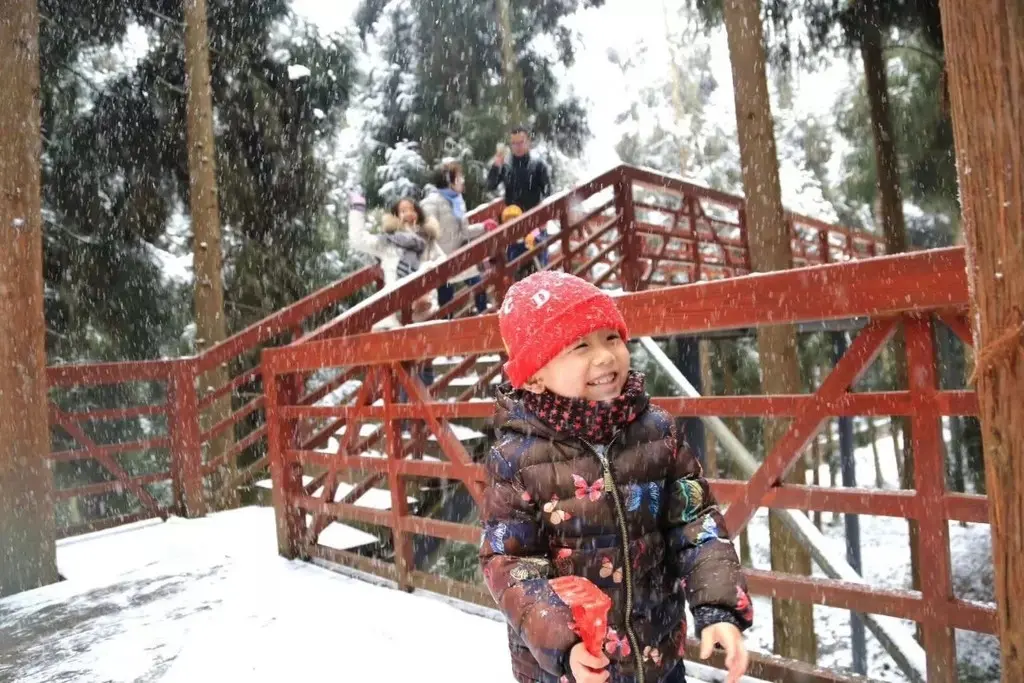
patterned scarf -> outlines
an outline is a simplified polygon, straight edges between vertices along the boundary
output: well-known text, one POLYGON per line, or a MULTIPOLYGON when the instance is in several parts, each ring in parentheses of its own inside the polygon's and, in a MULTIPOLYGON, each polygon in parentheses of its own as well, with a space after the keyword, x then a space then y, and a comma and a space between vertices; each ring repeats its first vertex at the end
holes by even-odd
POLYGON ((610 401, 590 401, 585 399, 561 397, 546 390, 542 395, 524 391, 523 401, 524 407, 538 418, 559 432, 601 445, 608 444, 615 434, 634 420, 645 392, 645 382, 643 373, 630 371, 622 393, 610 401))

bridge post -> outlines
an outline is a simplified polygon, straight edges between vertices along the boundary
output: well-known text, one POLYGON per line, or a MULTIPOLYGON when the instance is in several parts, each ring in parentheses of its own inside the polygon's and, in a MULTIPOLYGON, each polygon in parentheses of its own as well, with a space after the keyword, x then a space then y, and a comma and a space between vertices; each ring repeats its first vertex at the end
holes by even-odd
POLYGON ((279 554, 288 559, 294 559, 300 555, 305 524, 305 515, 295 507, 296 497, 303 494, 301 466, 289 458, 288 452, 294 439, 295 422, 282 419, 280 415, 280 406, 297 404, 296 384, 291 377, 283 378, 275 374, 264 360, 261 369, 264 387, 269 465, 272 482, 272 496, 277 532, 279 554))
POLYGON ((196 380, 195 363, 194 359, 182 359, 175 362, 168 380, 168 428, 170 443, 171 474, 174 499, 179 515, 186 518, 201 517, 205 515, 205 506, 203 486, 201 434, 198 397, 195 384, 196 380))
POLYGON ((632 180, 626 171, 620 171, 619 179, 614 183, 614 199, 616 210, 620 215, 619 231, 622 252, 620 271, 622 275, 623 290, 630 291, 639 291, 642 276, 640 258, 641 245, 642 241, 636 231, 632 180))
MULTIPOLYGON (((839 438, 840 464, 842 483, 844 487, 853 488, 857 487, 856 474, 856 465, 854 457, 854 438, 853 421, 851 417, 839 417, 839 438)), ((844 515, 846 559, 850 566, 859 574, 863 575, 861 552, 859 516, 847 513, 844 515)), ((853 668, 856 673, 863 675, 867 674, 865 627, 862 615, 851 610, 850 616, 853 668)), ((846 333, 842 331, 832 332, 833 352, 834 362, 838 363, 847 351, 848 343, 846 333)))

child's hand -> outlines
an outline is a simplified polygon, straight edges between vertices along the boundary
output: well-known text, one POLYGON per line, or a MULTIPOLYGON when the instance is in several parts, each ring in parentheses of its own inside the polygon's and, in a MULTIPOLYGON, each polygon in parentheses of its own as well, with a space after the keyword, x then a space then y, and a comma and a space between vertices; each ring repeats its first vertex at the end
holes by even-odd
POLYGON ((592 655, 586 648, 583 643, 579 642, 570 650, 569 664, 576 683, 603 683, 608 680, 609 674, 607 668, 610 660, 602 653, 598 656, 592 655))
POLYGON ((710 657, 716 644, 721 645, 726 654, 725 663, 728 673, 725 683, 738 683, 741 676, 745 674, 748 664, 748 656, 740 630, 735 625, 723 622, 714 624, 703 629, 701 639, 700 659, 706 659, 710 657))

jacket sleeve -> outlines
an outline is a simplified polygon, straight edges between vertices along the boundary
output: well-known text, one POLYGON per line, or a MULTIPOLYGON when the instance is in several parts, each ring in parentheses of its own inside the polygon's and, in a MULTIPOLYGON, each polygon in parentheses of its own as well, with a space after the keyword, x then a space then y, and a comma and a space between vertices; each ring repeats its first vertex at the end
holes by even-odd
POLYGON ((483 223, 469 224, 468 220, 464 219, 464 232, 466 243, 474 241, 483 235, 487 231, 483 223))
POLYGON ((550 196, 552 192, 550 173, 548 165, 539 159, 536 171, 537 176, 535 179, 540 189, 540 195, 542 199, 544 199, 550 196))
POLYGON ((487 461, 488 482, 481 511, 483 534, 479 556, 486 585, 511 628, 523 641, 544 670, 556 676, 565 675, 569 649, 579 640, 571 627, 571 610, 554 593, 548 582, 554 573, 548 554, 547 542, 540 522, 540 511, 528 495, 519 475, 497 448, 492 448, 487 461))
POLYGON ((495 191, 504 180, 505 172, 505 166, 499 166, 495 164, 492 164, 488 172, 485 186, 487 191, 491 192, 495 191))
POLYGON ((425 252, 421 258, 423 262, 421 265, 430 264, 436 264, 446 259, 446 255, 436 240, 431 240, 425 252))
POLYGON ((750 627, 753 621, 753 612, 744 575, 720 511, 699 463, 685 443, 678 440, 673 427, 670 439, 674 453, 667 483, 665 533, 675 571, 684 584, 686 597, 694 617, 695 632, 698 638, 705 627, 720 622, 731 623, 742 631, 750 627))
POLYGON ((364 211, 351 210, 348 215, 348 238, 350 246, 355 250, 366 253, 379 258, 383 255, 386 243, 382 236, 371 235, 366 228, 366 216, 364 211))
POLYGON ((390 233, 386 237, 387 241, 402 249, 413 250, 418 254, 422 254, 427 245, 425 240, 420 236, 414 233, 406 231, 390 233))

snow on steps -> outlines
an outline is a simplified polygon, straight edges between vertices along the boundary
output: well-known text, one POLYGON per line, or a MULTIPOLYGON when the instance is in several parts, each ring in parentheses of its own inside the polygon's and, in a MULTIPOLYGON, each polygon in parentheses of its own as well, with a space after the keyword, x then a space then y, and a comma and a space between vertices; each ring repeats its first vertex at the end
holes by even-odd
MULTIPOLYGON (((390 491, 382 488, 371 488, 353 504, 383 511, 390 510, 392 505, 390 491)), ((339 502, 354 488, 351 484, 339 482, 333 502, 339 502)), ((271 490, 273 485, 271 479, 263 479, 254 484, 259 488, 271 490)), ((318 498, 323 496, 323 487, 321 486, 314 491, 312 496, 318 498)), ((313 476, 303 475, 303 484, 307 485, 313 481, 313 476)), ((417 502, 415 498, 408 496, 408 502, 412 504, 417 502)))
MULTIPOLYGON (((370 545, 376 545, 380 542, 376 536, 339 522, 332 522, 323 530, 318 538, 318 544, 339 550, 349 550, 370 545)), ((391 494, 389 490, 378 488, 371 488, 355 502, 355 505, 380 510, 391 510, 391 494)), ((339 481, 333 502, 340 502, 355 486, 339 481)), ((270 491, 273 485, 271 479, 264 479, 256 482, 255 487, 270 491)), ((322 485, 311 494, 318 498, 323 496, 324 491, 322 485)), ((303 475, 303 484, 307 485, 313 480, 313 476, 303 475)), ((418 501, 412 497, 406 497, 409 503, 414 504, 418 501)), ((312 516, 306 515, 307 524, 311 524, 312 516)))
MULTIPOLYGON (((336 681, 418 681, 422 683, 475 683, 485 670, 496 683, 510 683, 506 628, 498 613, 421 591, 410 594, 305 562, 284 560, 277 553, 273 509, 249 507, 194 519, 153 520, 58 541, 57 562, 67 581, 0 600, 0 680, 32 683, 71 680, 87 683, 127 683, 142 680, 178 683, 243 680, 249 683, 276 683, 295 679, 296 656, 332 653, 336 681), (433 633, 458 634, 457 648, 439 647, 433 633)), ((687 664, 689 682, 717 681, 687 664)))

